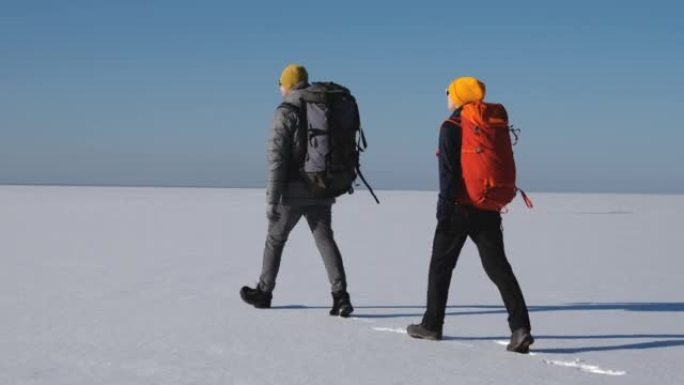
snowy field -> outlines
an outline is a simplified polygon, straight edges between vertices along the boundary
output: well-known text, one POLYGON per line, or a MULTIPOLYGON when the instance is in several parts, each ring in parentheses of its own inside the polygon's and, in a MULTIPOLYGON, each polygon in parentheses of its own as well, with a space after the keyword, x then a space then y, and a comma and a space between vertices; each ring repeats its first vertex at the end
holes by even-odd
POLYGON ((495 287, 486 278, 472 242, 467 244, 454 274, 443 342, 412 340, 404 334, 405 325, 419 321, 423 311, 429 255, 434 225, 435 192, 380 192, 380 207, 364 192, 342 198, 334 210, 335 234, 344 256, 355 313, 351 320, 327 316, 331 301, 323 265, 304 222, 295 229, 285 252, 272 310, 257 310, 242 303, 237 292, 243 284, 254 284, 259 273, 266 225, 263 190, 118 188, 0 187, 0 385, 186 384, 438 384, 684 384, 684 255, 681 250, 684 196, 531 194, 537 208, 528 211, 518 199, 504 217, 507 251, 529 305, 536 343, 530 356, 507 353, 501 344, 509 337, 504 309, 495 287))

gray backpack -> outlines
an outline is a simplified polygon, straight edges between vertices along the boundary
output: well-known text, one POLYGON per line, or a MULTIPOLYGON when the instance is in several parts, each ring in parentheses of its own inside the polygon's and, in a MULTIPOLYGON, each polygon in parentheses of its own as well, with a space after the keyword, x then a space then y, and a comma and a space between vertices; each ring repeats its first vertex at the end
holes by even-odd
POLYGON ((336 197, 346 193, 353 193, 354 183, 358 175, 379 204, 379 201, 360 171, 360 153, 367 148, 367 141, 361 128, 358 107, 355 99, 347 88, 331 82, 325 83, 314 83, 302 93, 300 115, 307 133, 301 136, 306 140, 306 153, 300 172, 310 191, 315 195, 321 197, 336 197))

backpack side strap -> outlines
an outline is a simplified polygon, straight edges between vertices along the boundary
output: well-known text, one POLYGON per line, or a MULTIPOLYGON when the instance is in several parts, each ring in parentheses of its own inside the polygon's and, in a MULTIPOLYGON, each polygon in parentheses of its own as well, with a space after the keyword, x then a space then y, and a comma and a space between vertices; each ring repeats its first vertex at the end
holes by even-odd
POLYGON ((357 166, 356 170, 358 175, 373 197, 377 204, 381 204, 378 198, 369 184, 363 175, 360 169, 360 166, 357 166))
POLYGON ((516 189, 520 192, 527 207, 531 209, 534 207, 533 203, 529 197, 527 195, 522 189, 516 187, 516 189))

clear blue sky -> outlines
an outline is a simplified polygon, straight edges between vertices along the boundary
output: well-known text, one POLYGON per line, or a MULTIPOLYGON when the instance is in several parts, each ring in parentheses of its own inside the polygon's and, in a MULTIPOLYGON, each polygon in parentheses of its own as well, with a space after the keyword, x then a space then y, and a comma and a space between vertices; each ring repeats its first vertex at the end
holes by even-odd
POLYGON ((291 61, 306 65, 313 79, 334 80, 351 87, 361 105, 362 121, 371 144, 362 166, 370 180, 379 188, 437 189, 435 159, 437 128, 446 115, 444 89, 452 78, 463 75, 479 76, 488 86, 488 100, 506 104, 513 123, 522 128, 522 138, 516 149, 520 185, 534 191, 641 192, 684 193, 684 6, 675 1, 485 1, 481 2, 261 1, 4 1, 0 1, 0 184, 89 184, 219 186, 263 186, 265 182, 265 144, 273 110, 279 101, 277 81, 280 70, 291 61))

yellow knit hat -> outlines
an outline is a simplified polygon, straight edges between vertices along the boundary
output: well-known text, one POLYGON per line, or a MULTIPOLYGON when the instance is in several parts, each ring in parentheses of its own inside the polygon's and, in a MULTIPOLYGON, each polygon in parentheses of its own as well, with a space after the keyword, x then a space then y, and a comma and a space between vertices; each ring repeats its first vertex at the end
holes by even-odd
POLYGON ((459 106, 472 102, 482 101, 484 99, 486 91, 485 85, 479 80, 473 77, 460 77, 450 83, 447 89, 448 97, 459 106))
POLYGON ((307 71, 303 66, 295 64, 290 64, 282 71, 279 82, 280 86, 288 90, 293 88, 297 84, 301 82, 308 82, 308 75, 307 71))

